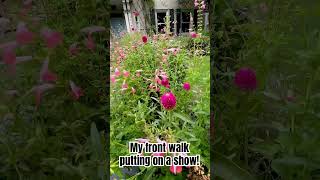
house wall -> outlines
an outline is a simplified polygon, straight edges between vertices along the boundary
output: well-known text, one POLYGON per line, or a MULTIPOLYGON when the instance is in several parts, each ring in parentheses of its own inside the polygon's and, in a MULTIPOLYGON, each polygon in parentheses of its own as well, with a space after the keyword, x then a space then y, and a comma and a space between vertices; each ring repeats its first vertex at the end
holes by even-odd
POLYGON ((177 0, 154 0, 154 9, 166 9, 170 8, 171 9, 175 9, 179 8, 179 4, 177 0))

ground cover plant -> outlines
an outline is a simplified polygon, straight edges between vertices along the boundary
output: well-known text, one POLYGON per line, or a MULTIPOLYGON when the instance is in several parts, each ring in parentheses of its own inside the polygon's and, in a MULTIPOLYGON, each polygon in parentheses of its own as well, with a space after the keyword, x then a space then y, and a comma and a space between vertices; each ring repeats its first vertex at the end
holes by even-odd
POLYGON ((0 41, 0 52, 1 56, 0 69, 0 179, 6 180, 17 179, 32 179, 36 180, 51 179, 106 179, 107 175, 106 146, 105 134, 107 101, 105 83, 107 79, 108 62, 105 58, 108 54, 107 40, 109 36, 107 19, 108 7, 107 1, 68 1, 61 0, 49 1, 45 0, 39 1, 10 1, 1 1, 1 23, 4 27, 0 41))
POLYGON ((320 166, 319 151, 320 136, 318 130, 320 125, 319 118, 319 46, 320 39, 319 32, 320 25, 318 20, 320 9, 320 4, 316 1, 238 1, 217 0, 213 5, 214 12, 213 24, 214 30, 212 34, 213 41, 214 67, 213 89, 214 93, 214 124, 215 130, 213 148, 214 173, 216 179, 318 179, 320 166))
MULTIPOLYGON (((137 32, 133 32, 111 42, 111 70, 110 68, 111 93, 110 99, 111 107, 110 113, 111 117, 110 134, 110 161, 112 178, 143 179, 181 179, 192 178, 209 179, 209 145, 209 95, 210 89, 209 85, 210 61, 207 50, 195 44, 201 44, 209 41, 208 37, 195 32, 192 32, 184 37, 173 37, 166 33, 154 35, 148 35, 137 32), (186 141, 190 143, 191 155, 199 154, 201 157, 201 167, 183 167, 179 166, 163 167, 145 167, 119 168, 118 157, 128 155, 128 141, 151 142, 162 142, 173 143, 182 141, 186 141)), ((166 156, 170 154, 152 154, 156 155, 166 156)))

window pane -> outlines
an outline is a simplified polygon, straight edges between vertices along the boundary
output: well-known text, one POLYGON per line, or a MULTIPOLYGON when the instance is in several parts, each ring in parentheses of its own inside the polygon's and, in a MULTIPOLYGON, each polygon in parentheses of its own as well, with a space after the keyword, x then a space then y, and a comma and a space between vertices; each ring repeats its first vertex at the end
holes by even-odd
POLYGON ((165 12, 161 13, 159 13, 158 11, 157 16, 158 23, 165 23, 166 12, 165 14, 165 12))
POLYGON ((190 24, 188 23, 182 23, 182 32, 189 32, 189 28, 190 24))
POLYGON ((188 12, 182 12, 182 22, 190 22, 190 13, 188 12))

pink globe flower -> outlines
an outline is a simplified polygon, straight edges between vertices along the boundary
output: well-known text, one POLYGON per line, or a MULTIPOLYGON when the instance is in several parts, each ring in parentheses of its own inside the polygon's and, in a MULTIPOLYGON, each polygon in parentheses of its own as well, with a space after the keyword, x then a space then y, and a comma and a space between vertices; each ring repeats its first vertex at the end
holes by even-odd
POLYGON ((196 38, 197 37, 197 33, 195 32, 190 32, 190 36, 193 38, 196 38))
POLYGON ((170 172, 176 175, 177 174, 182 172, 182 166, 176 166, 172 165, 171 167, 170 165, 170 172))
POLYGON ((148 39, 146 35, 143 35, 142 38, 143 43, 147 43, 148 39))
POLYGON ((161 85, 163 85, 165 87, 169 88, 170 87, 168 78, 167 77, 163 77, 161 81, 161 85))
POLYGON ((188 92, 190 89, 190 84, 186 82, 186 83, 183 84, 183 89, 187 90, 188 92))
POLYGON ((243 67, 238 70, 235 75, 234 80, 235 85, 240 89, 246 91, 251 91, 256 89, 257 87, 257 85, 256 74, 254 70, 250 68, 243 67))
POLYGON ((166 92, 168 93, 163 94, 160 98, 161 103, 163 107, 167 110, 170 110, 175 108, 176 104, 176 99, 175 95, 171 92, 166 92))

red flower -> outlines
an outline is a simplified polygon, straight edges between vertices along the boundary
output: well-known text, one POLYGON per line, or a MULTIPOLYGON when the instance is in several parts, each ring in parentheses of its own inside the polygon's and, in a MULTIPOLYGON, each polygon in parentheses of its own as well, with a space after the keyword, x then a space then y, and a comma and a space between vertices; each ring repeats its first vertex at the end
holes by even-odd
POLYGON ((166 110, 170 110, 175 108, 176 104, 176 98, 174 94, 170 92, 168 92, 166 93, 160 97, 160 100, 162 105, 166 110))
POLYGON ((234 80, 235 85, 240 89, 246 91, 251 91, 256 89, 257 87, 257 85, 256 74, 254 70, 250 68, 247 68, 243 67, 238 70, 235 75, 234 80))
POLYGON ((190 90, 190 84, 186 82, 186 83, 183 84, 183 88, 188 91, 190 90))
POLYGON ((146 35, 143 35, 142 38, 143 43, 147 43, 148 39, 146 35))

